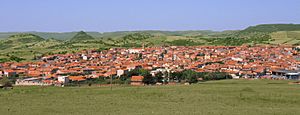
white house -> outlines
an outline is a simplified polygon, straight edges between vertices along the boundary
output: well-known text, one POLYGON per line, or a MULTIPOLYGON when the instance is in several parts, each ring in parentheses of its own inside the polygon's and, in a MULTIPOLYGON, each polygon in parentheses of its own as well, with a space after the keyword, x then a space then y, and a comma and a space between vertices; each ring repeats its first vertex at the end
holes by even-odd
POLYGON ((4 76, 9 77, 17 75, 17 73, 15 71, 11 70, 4 70, 3 74, 4 72, 4 76))
POLYGON ((86 56, 82 56, 83 61, 84 60, 88 60, 88 57, 86 56))
POLYGON ((231 59, 235 61, 243 61, 243 59, 242 58, 232 57, 231 59))
POLYGON ((139 53, 143 51, 143 49, 128 49, 128 52, 131 53, 139 53))
POLYGON ((69 77, 67 76, 59 76, 58 79, 59 82, 64 83, 69 83, 69 77))
POLYGON ((20 80, 22 79, 17 79, 17 82, 16 80, 15 85, 20 86, 49 86, 53 84, 51 83, 46 83, 42 82, 42 78, 26 78, 28 79, 24 79, 20 80))
POLYGON ((117 70, 117 76, 119 76, 119 77, 124 74, 124 70, 117 70))

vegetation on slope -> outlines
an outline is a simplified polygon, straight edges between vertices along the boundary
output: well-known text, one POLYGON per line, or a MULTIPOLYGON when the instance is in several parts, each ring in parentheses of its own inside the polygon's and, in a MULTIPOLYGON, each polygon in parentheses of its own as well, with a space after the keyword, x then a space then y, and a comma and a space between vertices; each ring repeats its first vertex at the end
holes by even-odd
POLYGON ((10 36, 9 38, 5 40, 1 40, 0 43, 0 51, 2 48, 2 50, 10 48, 23 46, 32 44, 46 40, 44 39, 39 36, 32 34, 28 34, 22 33, 24 34, 18 34, 10 36))
POLYGON ((81 31, 77 33, 70 41, 75 42, 86 41, 92 40, 96 39, 94 38, 83 31, 81 31))
POLYGON ((134 34, 129 34, 123 37, 124 40, 144 40, 149 38, 154 37, 154 36, 148 33, 132 33, 134 34))
POLYGON ((270 34, 272 37, 273 41, 270 43, 277 44, 284 44, 295 45, 299 45, 300 43, 300 31, 277 31, 279 32, 274 32, 270 34))
POLYGON ((249 32, 251 33, 252 32, 268 32, 268 33, 280 31, 300 31, 300 24, 264 24, 260 25, 254 26, 249 27, 246 29, 240 32, 247 32, 245 33, 249 32))
POLYGON ((189 39, 178 39, 180 40, 176 40, 168 42, 166 42, 170 45, 175 46, 193 46, 204 45, 204 43, 199 42, 189 39))
POLYGON ((279 44, 300 45, 300 31, 293 31, 295 30, 299 30, 299 24, 266 24, 264 25, 259 25, 251 27, 241 31, 225 31, 221 32, 209 31, 135 31, 113 32, 102 33, 94 32, 85 32, 81 31, 76 33, 75 32, 61 33, 46 33, 40 32, 18 33, 0 33, 0 36, 10 36, 4 40, 0 40, 0 59, 2 62, 6 61, 10 61, 7 55, 10 54, 27 60, 37 59, 33 57, 51 54, 60 53, 71 53, 86 49, 104 49, 114 47, 125 47, 123 48, 140 47, 144 46, 146 47, 171 45, 178 46, 214 45, 236 46, 244 44, 279 44), (39 36, 40 35, 48 37, 45 39, 39 36))
POLYGON ((18 41, 24 43, 37 42, 45 40, 41 37, 33 34, 23 33, 21 34, 11 35, 8 40, 13 40, 18 41))
POLYGON ((268 44, 268 42, 272 39, 268 37, 264 37, 260 38, 259 37, 247 38, 229 37, 225 37, 227 38, 200 38, 205 40, 207 41, 209 45, 216 45, 233 46, 239 46, 245 44, 253 45, 258 44, 268 44))

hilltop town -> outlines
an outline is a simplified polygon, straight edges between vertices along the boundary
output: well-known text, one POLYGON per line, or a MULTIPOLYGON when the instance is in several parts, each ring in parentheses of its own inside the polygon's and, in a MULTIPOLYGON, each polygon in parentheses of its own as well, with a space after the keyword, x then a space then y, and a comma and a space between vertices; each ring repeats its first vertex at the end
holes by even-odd
MULTIPOLYGON (((135 69, 140 68, 149 71, 154 78, 159 72, 164 73, 162 77, 167 78, 168 82, 174 81, 176 79, 170 79, 171 73, 177 72, 181 72, 185 70, 191 70, 198 73, 209 72, 221 72, 226 73, 235 79, 242 78, 257 78, 280 79, 291 79, 296 80, 300 79, 299 72, 300 57, 297 47, 289 46, 281 46, 259 45, 255 46, 243 45, 241 46, 179 46, 159 47, 137 48, 112 48, 108 50, 99 51, 97 50, 85 50, 77 53, 49 55, 41 58, 40 61, 34 62, 8 62, 0 64, 0 76, 13 77, 17 77, 16 85, 50 85, 66 83, 72 81, 81 82, 88 79, 107 78, 113 77, 114 79, 118 79, 135 69)), ((136 76, 132 79, 142 82, 143 76, 140 77, 136 76)))

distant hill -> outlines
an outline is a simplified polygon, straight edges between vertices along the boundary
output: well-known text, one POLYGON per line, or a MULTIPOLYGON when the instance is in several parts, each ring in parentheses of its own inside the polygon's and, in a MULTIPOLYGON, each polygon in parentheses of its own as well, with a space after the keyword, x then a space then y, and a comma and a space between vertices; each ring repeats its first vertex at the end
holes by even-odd
MULTIPOLYGON (((162 36, 195 36, 200 35, 205 36, 219 34, 224 33, 222 32, 207 30, 200 30, 182 31, 168 31, 150 30, 145 30, 143 31, 126 31, 108 32, 101 33, 99 32, 85 32, 89 35, 95 38, 95 39, 100 38, 120 38, 125 36, 129 34, 138 33, 148 33, 153 35, 162 36)), ((0 32, 0 40, 7 39, 9 36, 22 33, 28 33, 40 36, 46 39, 55 38, 53 39, 64 40, 69 40, 79 32, 64 32, 60 33, 56 32, 0 32)), ((225 32, 228 33, 228 32, 229 31, 225 32)))
POLYGON ((95 38, 90 35, 89 35, 85 32, 83 31, 81 31, 77 33, 74 37, 69 40, 73 42, 84 41, 95 40, 95 38))
MULTIPOLYGON (((43 38, 48 39, 52 38, 60 40, 69 40, 78 33, 76 32, 64 32, 60 33, 56 32, 0 32, 0 40, 7 39, 9 36, 17 34, 26 33, 37 35, 43 38)), ((102 33, 96 32, 85 32, 88 34, 96 38, 98 38, 102 37, 102 33)))
POLYGON ((0 43, 0 49, 6 49, 10 48, 23 46, 28 44, 32 44, 44 41, 45 39, 39 36, 32 34, 26 34, 22 33, 24 34, 18 34, 9 36, 9 38, 4 40, 1 40, 0 43))
MULTIPOLYGON (((270 33, 280 31, 300 31, 300 24, 263 24, 261 25, 251 26, 245 29, 240 31, 240 32, 238 30, 234 31, 222 31, 222 32, 207 30, 201 30, 181 31, 167 31, 153 30, 133 31, 127 31, 107 32, 102 33, 98 32, 85 32, 89 35, 96 39, 99 38, 121 38, 129 34, 136 33, 141 33, 139 32, 147 33, 158 36, 205 36, 203 37, 212 36, 216 36, 221 37, 224 35, 226 35, 239 32, 239 33, 241 33, 262 32, 270 33)), ((7 39, 9 36, 22 33, 27 33, 37 35, 42 37, 43 38, 48 39, 52 38, 60 40, 69 40, 73 38, 77 33, 78 32, 61 32, 63 33, 55 32, 36 32, 32 31, 34 32, 0 32, 0 40, 7 39)))
POLYGON ((155 30, 133 31, 129 31, 107 32, 103 33, 95 32, 66 32, 62 33, 48 32, 12 32, 0 33, 0 59, 4 60, 9 58, 9 56, 15 56, 23 58, 27 60, 34 60, 43 55, 71 53, 87 49, 94 49, 101 50, 114 47, 121 47, 125 48, 138 47, 146 46, 144 47, 177 46, 187 46, 210 45, 215 45, 236 46, 246 44, 250 45, 261 44, 277 44, 296 45, 300 45, 300 24, 264 24, 262 25, 252 26, 243 30, 214 31, 206 30, 178 31, 163 31, 155 30))
POLYGON ((217 34, 222 33, 222 32, 207 30, 198 30, 182 31, 168 31, 152 30, 146 30, 142 31, 125 31, 111 32, 107 32, 103 33, 103 37, 124 37, 126 35, 136 33, 147 33, 158 36, 191 36, 204 35, 204 36, 217 34))
POLYGON ((18 34, 9 36, 9 39, 6 40, 10 40, 14 42, 25 43, 39 42, 45 40, 45 39, 37 35, 24 33, 25 34, 18 34))
POLYGON ((244 33, 245 32, 268 32, 268 33, 280 31, 300 31, 300 24, 261 24, 263 25, 251 26, 249 27, 244 30, 240 31, 244 33))
POLYGON ((32 47, 29 48, 46 48, 61 44, 64 42, 64 41, 51 38, 40 42, 38 42, 30 46, 32 47))
POLYGON ((261 24, 263 25, 258 25, 249 27, 239 32, 235 33, 235 36, 242 38, 259 38, 263 39, 265 38, 269 38, 269 42, 267 43, 274 44, 281 44, 292 45, 296 45, 300 44, 300 33, 299 35, 300 29, 300 24, 261 24))

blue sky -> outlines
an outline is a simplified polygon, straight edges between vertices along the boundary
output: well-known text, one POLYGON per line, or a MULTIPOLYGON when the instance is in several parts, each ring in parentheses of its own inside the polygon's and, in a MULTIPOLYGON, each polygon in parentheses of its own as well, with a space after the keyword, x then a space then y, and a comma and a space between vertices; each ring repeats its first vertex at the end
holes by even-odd
POLYGON ((141 30, 215 30, 242 29, 251 25, 254 25, 268 23, 300 23, 300 0, 0 0, 0 32, 25 31, 41 31, 56 32, 77 31, 81 30, 88 31, 97 31, 101 32, 114 31, 141 30))

